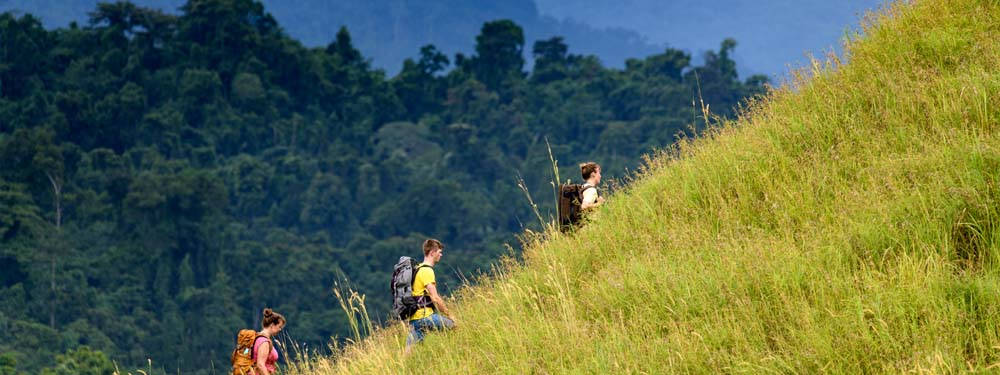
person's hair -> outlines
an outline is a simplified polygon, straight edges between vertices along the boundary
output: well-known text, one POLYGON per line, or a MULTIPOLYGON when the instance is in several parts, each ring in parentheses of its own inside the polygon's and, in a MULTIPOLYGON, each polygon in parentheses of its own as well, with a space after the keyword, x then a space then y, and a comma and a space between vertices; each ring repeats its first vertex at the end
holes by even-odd
POLYGON ((263 311, 262 326, 266 328, 272 326, 276 324, 285 324, 286 320, 284 316, 276 312, 269 308, 265 308, 263 311))
POLYGON ((426 239, 423 244, 423 252, 425 256, 429 255, 433 251, 436 249, 444 249, 444 245, 436 239, 426 239))
POLYGON ((594 172, 601 167, 595 162, 587 162, 580 165, 582 178, 585 180, 589 179, 593 172, 594 172))

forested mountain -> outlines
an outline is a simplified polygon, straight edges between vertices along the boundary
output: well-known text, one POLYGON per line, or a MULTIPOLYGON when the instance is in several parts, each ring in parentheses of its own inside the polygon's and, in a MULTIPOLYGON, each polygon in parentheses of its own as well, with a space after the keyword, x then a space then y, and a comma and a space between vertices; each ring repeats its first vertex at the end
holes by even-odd
MULTIPOLYGON (((474 40, 468 36, 477 34, 482 23, 499 19, 510 19, 522 26, 527 44, 561 35, 578 53, 598 55, 605 65, 621 67, 625 59, 645 56, 660 52, 662 46, 646 41, 639 33, 618 27, 597 29, 580 22, 571 20, 559 20, 539 14, 534 0, 482 1, 441 0, 417 2, 402 0, 346 1, 308 0, 287 1, 264 0, 262 2, 290 35, 309 47, 324 46, 334 39, 336 33, 341 26, 346 26, 351 32, 354 44, 374 66, 394 74, 398 73, 404 59, 410 57, 421 45, 432 44, 446 54, 463 53, 468 54, 474 50, 474 40)), ((86 23, 87 15, 99 1, 95 0, 0 0, 0 11, 16 10, 37 15, 47 27, 62 27, 73 21, 86 23)), ((135 0, 135 4, 174 13, 184 4, 184 0, 135 0)), ((529 61, 532 57, 529 49, 524 55, 529 61)))
POLYGON ((344 28, 323 47, 309 48, 288 36, 260 2, 252 0, 189 0, 176 15, 123 2, 98 5, 87 23, 47 31, 34 15, 0 14, 0 331, 0 373, 83 373, 80 366, 101 367, 114 360, 124 368, 145 366, 150 358, 156 373, 208 374, 227 365, 236 329, 256 326, 261 308, 270 306, 290 319, 283 338, 323 349, 332 336, 345 336, 349 327, 331 292, 336 280, 367 295, 368 309, 376 319, 387 316, 389 270, 400 255, 418 256, 422 239, 437 236, 449 249, 438 280, 447 291, 517 245, 514 235, 537 221, 515 179, 520 174, 545 215, 551 205, 551 169, 545 143, 547 138, 566 178, 578 179, 575 162, 600 161, 608 176, 622 176, 645 151, 671 144, 677 135, 705 126, 694 104, 699 95, 716 114, 727 116, 741 99, 763 91, 763 76, 739 80, 731 55, 736 43, 727 39, 697 67, 687 53, 672 49, 626 62, 624 70, 605 67, 596 57, 570 53, 572 47, 557 37, 526 45, 524 29, 510 20, 490 21, 465 37, 476 45, 472 54, 449 56, 430 45, 413 52, 395 77, 373 68, 344 28), (527 49, 535 59, 530 74, 522 53, 527 49))

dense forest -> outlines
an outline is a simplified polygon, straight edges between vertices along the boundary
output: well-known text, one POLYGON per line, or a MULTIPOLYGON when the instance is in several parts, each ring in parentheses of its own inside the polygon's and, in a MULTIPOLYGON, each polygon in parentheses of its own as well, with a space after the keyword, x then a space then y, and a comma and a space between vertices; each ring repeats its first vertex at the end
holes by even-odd
POLYGON ((308 48, 288 36, 258 0, 189 0, 177 16, 123 2, 99 4, 86 23, 48 31, 31 15, 0 14, 0 332, 0 374, 42 373, 53 374, 104 373, 113 360, 121 368, 146 368, 149 358, 156 373, 208 374, 226 366, 236 330, 257 325, 262 307, 272 307, 290 319, 282 338, 319 348, 350 331, 332 291, 335 281, 366 294, 369 311, 380 322, 388 314, 388 274, 399 255, 419 256, 421 240, 429 236, 443 240, 448 253, 437 273, 446 292, 484 269, 516 243, 515 234, 538 224, 517 182, 519 175, 547 216, 553 203, 547 139, 567 178, 579 179, 574 164, 588 159, 602 163, 606 176, 620 176, 637 165, 642 154, 706 126, 696 102, 701 100, 719 116, 731 116, 741 99, 763 92, 766 79, 758 75, 739 81, 731 54, 737 43, 726 39, 696 67, 690 55, 677 49, 626 62, 624 70, 604 67, 596 57, 573 54, 561 37, 526 45, 522 28, 510 20, 487 21, 475 36, 475 54, 447 56, 430 44, 418 50, 392 78, 357 51, 346 28, 324 47, 308 48), (529 47, 535 65, 525 66, 524 49, 529 47))

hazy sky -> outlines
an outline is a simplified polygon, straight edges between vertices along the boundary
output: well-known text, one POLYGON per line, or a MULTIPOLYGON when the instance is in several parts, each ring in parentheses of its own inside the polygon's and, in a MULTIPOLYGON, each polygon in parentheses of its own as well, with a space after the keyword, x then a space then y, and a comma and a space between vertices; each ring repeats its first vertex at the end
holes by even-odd
POLYGON ((562 19, 574 19, 598 27, 620 27, 637 31, 654 43, 661 43, 695 52, 718 48, 719 41, 728 36, 737 39, 736 58, 740 71, 776 75, 786 72, 788 66, 804 64, 807 51, 819 56, 832 48, 839 47, 846 30, 857 27, 862 16, 869 10, 876 10, 887 1, 880 0, 614 0, 536 0, 540 13, 562 19))

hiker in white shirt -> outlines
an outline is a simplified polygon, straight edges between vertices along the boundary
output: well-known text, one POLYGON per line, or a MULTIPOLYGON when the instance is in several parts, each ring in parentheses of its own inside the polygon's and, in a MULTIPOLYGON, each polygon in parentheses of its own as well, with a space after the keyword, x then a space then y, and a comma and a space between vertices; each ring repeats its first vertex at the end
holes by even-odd
POLYGON ((582 198, 580 207, 583 211, 592 208, 597 207, 604 203, 604 198, 600 196, 597 186, 600 182, 601 178, 601 168, 597 163, 591 162, 580 164, 582 177, 585 181, 582 190, 582 198))

